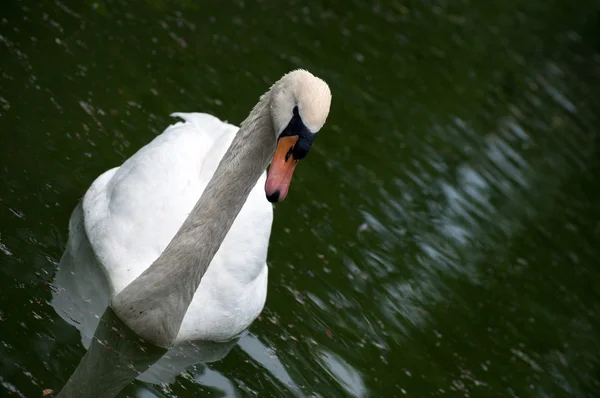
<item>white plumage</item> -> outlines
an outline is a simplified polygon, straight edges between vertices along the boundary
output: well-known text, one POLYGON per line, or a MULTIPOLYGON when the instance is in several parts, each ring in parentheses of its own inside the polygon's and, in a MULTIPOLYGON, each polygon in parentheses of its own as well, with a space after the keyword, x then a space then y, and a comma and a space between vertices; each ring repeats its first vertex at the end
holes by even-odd
MULTIPOLYGON (((66 320, 79 318, 78 312, 88 313, 94 309, 101 311, 113 295, 117 294, 155 261, 173 237, 201 195, 238 130, 235 126, 223 122, 211 115, 200 113, 175 113, 185 121, 174 124, 118 167, 107 171, 95 180, 85 195, 82 203, 83 219, 80 214, 81 208, 76 209, 71 220, 69 243, 60 265, 71 268, 71 273, 92 272, 100 276, 105 275, 106 287, 84 289, 80 286, 75 289, 86 299, 87 307, 66 315, 66 320), (89 243, 74 248, 73 241, 89 243), (94 253, 80 253, 91 248, 94 253), (73 264, 68 265, 69 256, 73 264)), ((255 185, 205 274, 185 316, 176 341, 199 340, 223 341, 233 338, 249 326, 262 310, 266 298, 268 270, 266 264, 267 249, 273 216, 272 206, 264 197, 264 187, 266 176, 265 172, 255 185)), ((93 335, 97 322, 91 322, 88 330, 81 330, 85 340, 93 335)), ((56 280, 57 284, 68 291, 69 280, 56 280)))

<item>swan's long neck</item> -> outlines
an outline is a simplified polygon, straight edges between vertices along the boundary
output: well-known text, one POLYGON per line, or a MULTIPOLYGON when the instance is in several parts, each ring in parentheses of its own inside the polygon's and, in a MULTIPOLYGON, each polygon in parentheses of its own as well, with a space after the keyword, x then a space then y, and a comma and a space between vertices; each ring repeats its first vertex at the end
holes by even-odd
POLYGON ((116 314, 130 327, 143 338, 161 347, 169 347, 174 343, 186 312, 205 272, 250 193, 272 158, 276 146, 275 135, 269 111, 269 91, 263 96, 243 123, 205 190, 182 226, 159 258, 144 272, 123 290, 113 298, 111 305, 116 314))

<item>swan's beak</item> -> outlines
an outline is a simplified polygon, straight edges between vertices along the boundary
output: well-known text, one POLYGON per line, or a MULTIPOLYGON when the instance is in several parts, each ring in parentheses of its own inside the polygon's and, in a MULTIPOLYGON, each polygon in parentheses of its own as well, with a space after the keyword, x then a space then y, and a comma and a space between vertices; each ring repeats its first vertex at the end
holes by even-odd
POLYGON ((273 203, 284 200, 288 192, 295 167, 298 162, 291 153, 299 138, 298 136, 286 136, 279 138, 275 154, 268 172, 265 187, 266 196, 268 201, 273 203))

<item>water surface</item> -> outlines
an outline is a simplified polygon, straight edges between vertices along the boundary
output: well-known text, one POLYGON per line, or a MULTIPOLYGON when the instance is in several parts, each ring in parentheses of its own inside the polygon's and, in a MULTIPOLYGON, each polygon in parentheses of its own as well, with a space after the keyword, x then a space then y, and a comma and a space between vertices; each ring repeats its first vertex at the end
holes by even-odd
POLYGON ((60 390, 85 354, 78 331, 63 321, 49 304, 54 274, 67 241, 69 216, 96 175, 119 164, 172 123, 170 112, 203 111, 238 125, 268 86, 291 68, 306 68, 329 82, 333 93, 332 113, 307 159, 298 168, 288 198, 276 207, 269 254, 270 276, 267 307, 224 360, 191 368, 168 385, 131 382, 121 396, 418 396, 598 396, 600 392, 600 224, 598 135, 600 95, 600 4, 597 0, 516 1, 262 2, 122 1, 20 1, 0 4, 0 392, 27 397, 40 396, 45 389, 60 390))

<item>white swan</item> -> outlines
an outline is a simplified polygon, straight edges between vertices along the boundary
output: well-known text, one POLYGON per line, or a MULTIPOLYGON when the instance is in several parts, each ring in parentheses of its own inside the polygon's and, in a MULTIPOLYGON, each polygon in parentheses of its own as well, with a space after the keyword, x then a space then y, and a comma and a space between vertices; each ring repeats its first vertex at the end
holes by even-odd
MULTIPOLYGON (((266 299, 268 270, 266 259, 273 214, 270 202, 285 199, 296 163, 306 155, 317 133, 325 123, 330 108, 331 94, 326 83, 303 69, 285 75, 264 94, 239 129, 208 114, 174 114, 186 121, 174 124, 118 167, 107 171, 95 180, 71 216, 69 240, 55 283, 67 291, 71 303, 53 303, 66 320, 94 327, 94 320, 85 319, 85 311, 100 311, 112 297, 112 307, 121 319, 140 335, 156 345, 168 347, 192 340, 227 341, 239 335, 261 312, 266 299), (80 294, 84 304, 74 303, 73 296, 80 294), (268 176, 264 171, 270 162, 268 176)), ((60 290, 53 301, 61 300, 60 290)), ((87 339, 94 333, 86 330, 87 339)))

